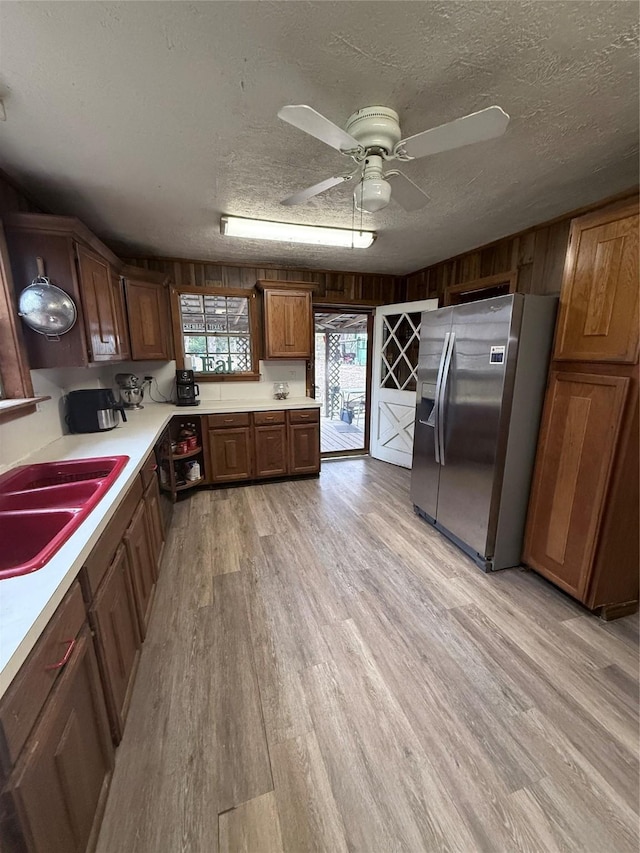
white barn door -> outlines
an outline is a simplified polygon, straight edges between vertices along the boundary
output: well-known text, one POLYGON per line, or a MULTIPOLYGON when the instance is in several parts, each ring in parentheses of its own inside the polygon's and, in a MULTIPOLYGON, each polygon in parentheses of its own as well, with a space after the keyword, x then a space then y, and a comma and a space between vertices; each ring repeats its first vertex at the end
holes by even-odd
POLYGON ((416 396, 416 374, 418 358, 421 312, 428 310, 436 310, 438 306, 437 298, 419 301, 376 307, 374 328, 370 447, 370 456, 411 469, 416 396))

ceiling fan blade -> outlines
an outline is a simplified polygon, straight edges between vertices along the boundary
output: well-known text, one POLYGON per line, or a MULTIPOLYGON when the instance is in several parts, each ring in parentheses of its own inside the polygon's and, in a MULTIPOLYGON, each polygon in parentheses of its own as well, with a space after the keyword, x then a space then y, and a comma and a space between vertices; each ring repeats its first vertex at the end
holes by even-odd
POLYGON ((303 204, 311 198, 322 193, 331 188, 338 185, 347 179, 342 177, 332 177, 310 187, 300 191, 284 199, 280 203, 286 206, 293 206, 303 204))
POLYGON ((392 190, 392 199, 396 201, 401 207, 407 211, 413 211, 418 210, 425 206, 430 199, 427 194, 404 174, 396 171, 388 172, 384 177, 391 184, 392 190))
POLYGON ((305 105, 288 105, 281 108, 278 112, 278 118, 294 126, 339 151, 345 151, 359 148, 357 140, 341 128, 309 106, 305 105))
POLYGON ((491 139, 500 136, 505 132, 510 119, 509 115, 498 106, 492 106, 483 110, 476 112, 402 140, 396 147, 414 159, 461 147, 466 145, 491 139))

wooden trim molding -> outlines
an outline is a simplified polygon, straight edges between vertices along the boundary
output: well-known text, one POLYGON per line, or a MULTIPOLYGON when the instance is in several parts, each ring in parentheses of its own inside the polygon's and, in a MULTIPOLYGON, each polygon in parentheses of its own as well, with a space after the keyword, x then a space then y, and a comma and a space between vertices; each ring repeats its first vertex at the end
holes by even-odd
POLYGON ((37 410, 37 404, 51 399, 52 397, 45 395, 21 399, 10 400, 6 399, 0 400, 0 423, 8 421, 22 416, 26 414, 31 414, 37 410))
POLYGON ((94 234, 78 219, 73 217, 34 213, 10 213, 5 216, 5 222, 13 229, 26 229, 31 232, 36 231, 64 236, 69 236, 73 239, 86 245, 111 264, 114 269, 119 271, 122 266, 121 260, 94 234))
POLYGON ((512 293, 516 292, 517 284, 517 270, 513 270, 508 272, 496 274, 460 284, 447 286, 445 289, 443 305, 446 306, 457 304, 461 301, 458 297, 468 293, 476 292, 495 288, 504 285, 508 286, 508 293, 512 293))
POLYGON ((318 289, 316 284, 302 281, 283 281, 268 279, 258 279, 255 286, 261 291, 267 290, 300 291, 314 291, 318 289))
POLYGON ((33 388, 19 319, 8 251, 3 228, 0 220, 0 339, 3 343, 0 347, 0 373, 4 395, 7 399, 20 399, 33 398, 33 388))

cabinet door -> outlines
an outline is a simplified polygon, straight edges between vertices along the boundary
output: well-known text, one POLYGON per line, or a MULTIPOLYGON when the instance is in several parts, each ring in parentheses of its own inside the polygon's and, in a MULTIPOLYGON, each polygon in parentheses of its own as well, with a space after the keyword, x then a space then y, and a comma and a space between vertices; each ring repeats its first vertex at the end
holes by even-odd
POLYGON ((255 438, 255 476, 259 478, 281 476, 287 474, 287 451, 286 428, 284 424, 269 426, 256 426, 254 434, 255 438))
POLYGON ((312 309, 310 292, 298 291, 265 290, 264 295, 265 325, 265 355, 266 359, 279 358, 299 359, 312 357, 311 347, 312 309))
POLYGON ((524 561, 576 597, 584 599, 589 579, 619 430, 629 383, 627 378, 574 373, 553 372, 545 403, 527 522, 524 561))
POLYGON ((130 339, 131 355, 133 360, 168 360, 172 358, 170 343, 168 294, 166 288, 155 284, 126 279, 125 286, 130 339))
POLYGON ((221 430, 209 430, 209 442, 211 466, 211 482, 227 482, 247 480, 252 477, 251 431, 250 427, 221 430))
POLYGON ((125 300, 124 291, 124 280, 118 275, 112 271, 111 278, 112 286, 114 297, 114 303, 116 310, 117 332, 119 346, 119 350, 122 360, 129 360, 131 356, 130 350, 129 333, 126 318, 125 300))
POLYGON ((145 503, 143 499, 138 505, 124 539, 130 564, 132 581, 141 636, 145 636, 154 597, 156 572, 148 532, 145 503))
POLYGON ((156 576, 157 577, 164 545, 164 532, 163 521, 160 506, 160 498, 158 481, 157 476, 154 471, 153 479, 145 491, 144 498, 146 509, 146 516, 150 543, 156 576))
POLYGON ((320 436, 318 423, 294 423, 289 425, 289 474, 318 473, 320 469, 320 436))
POLYGON ((98 656, 109 706, 111 712, 114 732, 118 741, 122 736, 130 692, 137 664, 141 642, 136 608, 127 553, 124 545, 120 545, 110 568, 93 602, 89 614, 95 637, 98 656))
POLYGON ((77 243, 76 248, 82 304, 88 344, 92 361, 121 360, 120 343, 118 333, 118 314, 109 264, 97 255, 77 243))
POLYGON ((26 748, 10 780, 8 791, 13 801, 30 853, 83 853, 97 835, 113 765, 113 750, 100 679, 89 633, 86 626, 78 636, 70 658, 26 748))
POLYGON ((562 288, 560 312, 554 359, 606 362, 634 363, 638 356, 639 293, 638 282, 638 220, 637 205, 626 206, 581 217, 572 223, 569 251, 562 288))

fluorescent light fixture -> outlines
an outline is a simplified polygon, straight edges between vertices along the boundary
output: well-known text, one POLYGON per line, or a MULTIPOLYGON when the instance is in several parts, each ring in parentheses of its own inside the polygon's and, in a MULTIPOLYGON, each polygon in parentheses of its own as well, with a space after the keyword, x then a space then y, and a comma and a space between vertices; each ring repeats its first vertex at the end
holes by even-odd
POLYGON ((221 219, 221 235, 293 243, 299 243, 349 248, 368 248, 376 238, 376 232, 318 226, 302 225, 250 219, 224 215, 221 219))

